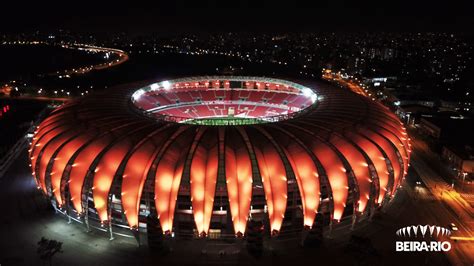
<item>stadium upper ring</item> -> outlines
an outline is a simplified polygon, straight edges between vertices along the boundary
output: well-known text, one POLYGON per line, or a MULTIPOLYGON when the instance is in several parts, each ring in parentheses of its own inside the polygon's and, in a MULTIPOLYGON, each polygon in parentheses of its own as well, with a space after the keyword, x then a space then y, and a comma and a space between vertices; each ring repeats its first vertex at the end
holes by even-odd
POLYGON ((125 225, 133 230, 146 230, 148 217, 156 217, 165 233, 190 234, 205 236, 212 230, 241 236, 245 233, 249 218, 267 221, 268 231, 275 235, 289 228, 313 227, 317 213, 325 215, 332 221, 336 222, 347 216, 359 216, 388 202, 394 195, 408 169, 411 148, 405 128, 396 116, 380 103, 345 89, 322 83, 296 82, 260 77, 201 76, 157 82, 141 88, 123 86, 99 92, 67 103, 53 111, 36 129, 29 152, 33 174, 38 187, 50 198, 57 209, 86 224, 125 225))

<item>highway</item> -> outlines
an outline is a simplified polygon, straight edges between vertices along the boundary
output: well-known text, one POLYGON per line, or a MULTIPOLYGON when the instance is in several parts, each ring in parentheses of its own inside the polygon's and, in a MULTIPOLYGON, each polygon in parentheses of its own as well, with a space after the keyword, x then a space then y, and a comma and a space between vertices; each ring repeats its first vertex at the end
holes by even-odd
POLYGON ((81 67, 78 68, 68 69, 62 71, 58 71, 50 74, 51 75, 68 76, 74 74, 84 74, 94 70, 100 70, 116 66, 125 62, 129 60, 128 54, 121 50, 112 48, 93 46, 84 44, 82 45, 75 44, 73 45, 62 45, 63 48, 80 50, 92 53, 104 53, 108 55, 113 53, 117 58, 114 60, 110 60, 106 62, 94 65, 81 67))

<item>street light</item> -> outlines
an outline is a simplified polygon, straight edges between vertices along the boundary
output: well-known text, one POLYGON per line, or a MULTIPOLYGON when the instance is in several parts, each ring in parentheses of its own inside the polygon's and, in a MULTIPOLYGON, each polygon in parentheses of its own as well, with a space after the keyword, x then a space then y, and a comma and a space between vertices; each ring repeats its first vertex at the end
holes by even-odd
POLYGON ((465 177, 466 179, 467 172, 464 172, 462 173, 463 177, 462 186, 461 191, 465 190, 464 189, 465 177))

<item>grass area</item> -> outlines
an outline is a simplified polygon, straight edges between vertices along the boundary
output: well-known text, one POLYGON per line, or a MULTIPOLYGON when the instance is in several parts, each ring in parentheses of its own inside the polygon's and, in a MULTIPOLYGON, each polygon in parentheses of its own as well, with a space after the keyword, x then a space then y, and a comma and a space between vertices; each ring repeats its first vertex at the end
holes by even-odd
POLYGON ((195 119, 191 119, 186 121, 187 124, 206 125, 216 126, 231 125, 241 125, 258 124, 265 123, 269 122, 264 119, 258 118, 252 118, 230 117, 219 117, 217 118, 211 118, 195 119))

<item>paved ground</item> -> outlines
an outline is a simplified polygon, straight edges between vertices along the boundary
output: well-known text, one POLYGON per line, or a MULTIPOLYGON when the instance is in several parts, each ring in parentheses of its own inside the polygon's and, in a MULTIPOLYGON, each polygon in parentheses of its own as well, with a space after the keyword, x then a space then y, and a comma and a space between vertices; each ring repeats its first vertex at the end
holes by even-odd
POLYGON ((87 232, 81 225, 74 223, 70 224, 62 217, 54 214, 38 192, 30 175, 25 152, 20 156, 0 182, 0 265, 43 265, 36 252, 37 243, 42 236, 63 242, 64 252, 54 257, 53 265, 231 265, 306 265, 327 262, 336 265, 450 265, 443 253, 395 253, 396 230, 403 226, 421 224, 435 224, 438 218, 426 213, 426 207, 435 204, 431 196, 413 196, 416 176, 411 170, 403 189, 399 191, 390 206, 374 218, 373 222, 363 222, 359 224, 353 234, 370 238, 376 254, 370 255, 363 252, 352 252, 347 247, 350 225, 342 224, 335 227, 333 238, 325 239, 325 243, 319 248, 300 248, 298 240, 280 241, 268 241, 265 245, 266 249, 262 257, 257 259, 247 253, 243 243, 227 243, 207 240, 179 241, 171 242, 172 252, 166 255, 152 254, 145 247, 138 247, 133 239, 119 237, 110 242, 105 233, 87 232), (204 249, 207 254, 202 254, 204 249))

